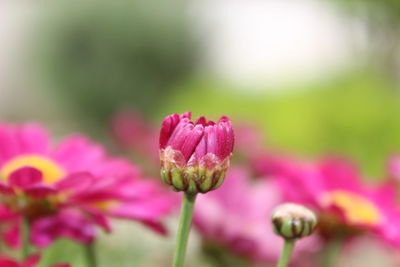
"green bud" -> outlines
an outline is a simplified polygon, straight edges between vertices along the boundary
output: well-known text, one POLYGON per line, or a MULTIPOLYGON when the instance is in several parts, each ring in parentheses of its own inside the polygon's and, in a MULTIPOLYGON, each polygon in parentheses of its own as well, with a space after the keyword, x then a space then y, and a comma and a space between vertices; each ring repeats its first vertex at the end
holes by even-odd
POLYGON ((173 187, 174 191, 183 191, 194 194, 195 193, 205 193, 218 188, 222 183, 225 177, 226 169, 221 166, 220 168, 216 168, 212 170, 209 170, 204 167, 189 167, 179 168, 175 167, 171 168, 161 168, 161 174, 162 180, 167 184, 173 187))
POLYGON ((193 194, 200 193, 206 193, 217 188, 222 185, 227 170, 229 166, 229 157, 222 161, 220 161, 215 155, 207 155, 203 158, 207 160, 201 160, 195 164, 187 165, 179 164, 181 155, 180 152, 168 148, 161 151, 160 155, 161 161, 161 169, 160 174, 163 182, 171 186, 176 191, 182 191, 193 194))
POLYGON ((309 209, 303 206, 296 204, 291 203, 288 203, 277 206, 272 214, 273 229, 276 234, 286 239, 297 239, 305 237, 310 235, 314 232, 317 225, 317 218, 315 214, 309 209))

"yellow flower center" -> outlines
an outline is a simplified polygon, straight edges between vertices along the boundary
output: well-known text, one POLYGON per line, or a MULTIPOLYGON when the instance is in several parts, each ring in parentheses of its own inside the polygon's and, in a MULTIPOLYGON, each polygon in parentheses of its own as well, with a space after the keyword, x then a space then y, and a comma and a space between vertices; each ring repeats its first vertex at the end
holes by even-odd
POLYGON ((118 206, 119 203, 117 201, 113 200, 104 200, 106 201, 101 201, 93 204, 94 207, 102 211, 106 211, 111 209, 117 206, 118 206))
POLYGON ((372 225, 373 226, 378 224, 382 221, 382 216, 380 212, 376 206, 371 201, 364 197, 357 194, 353 193, 343 190, 336 190, 328 193, 324 194, 321 200, 323 205, 326 207, 333 205, 341 209, 344 213, 345 218, 349 223, 354 224, 372 225))
POLYGON ((43 182, 47 184, 52 184, 56 182, 65 176, 65 171, 57 163, 50 159, 42 156, 36 155, 24 155, 12 159, 3 166, 0 171, 0 178, 6 180, 8 179, 11 173, 18 169, 22 167, 26 167, 27 166, 35 168, 41 171, 43 176, 43 182))

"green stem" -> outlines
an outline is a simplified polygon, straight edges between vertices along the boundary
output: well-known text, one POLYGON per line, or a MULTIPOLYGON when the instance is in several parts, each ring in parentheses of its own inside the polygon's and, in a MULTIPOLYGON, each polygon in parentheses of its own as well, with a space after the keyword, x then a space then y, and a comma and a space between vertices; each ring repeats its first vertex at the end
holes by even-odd
POLYGON ((173 262, 173 267, 183 267, 186 250, 192 219, 194 207, 196 196, 195 194, 184 193, 184 196, 182 205, 179 225, 175 250, 173 262))
POLYGON ((97 265, 96 253, 95 246, 95 242, 93 241, 90 243, 85 245, 85 256, 87 264, 87 267, 96 267, 97 265))
POLYGON ((253 266, 246 257, 238 256, 240 255, 235 255, 220 245, 216 244, 213 241, 209 242, 203 239, 202 246, 202 250, 203 254, 207 257, 211 265, 209 266, 218 267, 227 267, 231 266, 238 267, 248 267, 253 266))
POLYGON ((337 239, 333 239, 329 242, 327 244, 325 248, 325 251, 323 252, 321 266, 327 267, 331 267, 333 266, 335 261, 340 253, 340 252, 342 245, 342 239, 340 238, 335 238, 337 239))
POLYGON ((285 241, 282 253, 281 254, 277 267, 286 267, 288 264, 294 247, 295 241, 296 240, 290 239, 285 239, 285 241))
POLYGON ((21 255, 22 260, 24 260, 29 256, 30 244, 30 224, 28 219, 27 218, 23 218, 22 220, 20 233, 21 237, 22 246, 21 255))

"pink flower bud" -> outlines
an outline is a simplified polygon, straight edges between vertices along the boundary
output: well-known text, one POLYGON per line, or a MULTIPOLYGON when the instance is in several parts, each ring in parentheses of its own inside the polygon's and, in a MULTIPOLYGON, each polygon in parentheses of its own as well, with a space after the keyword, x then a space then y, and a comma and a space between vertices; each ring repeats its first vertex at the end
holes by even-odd
POLYGON ((160 133, 160 144, 161 176, 166 184, 170 184, 176 191, 184 191, 192 193, 200 192, 204 193, 217 188, 222 184, 226 171, 228 167, 234 144, 234 136, 231 122, 228 117, 222 116, 218 123, 211 121, 207 121, 205 117, 199 117, 195 123, 191 119, 191 113, 188 112, 181 115, 175 114, 166 117, 163 122, 160 133))

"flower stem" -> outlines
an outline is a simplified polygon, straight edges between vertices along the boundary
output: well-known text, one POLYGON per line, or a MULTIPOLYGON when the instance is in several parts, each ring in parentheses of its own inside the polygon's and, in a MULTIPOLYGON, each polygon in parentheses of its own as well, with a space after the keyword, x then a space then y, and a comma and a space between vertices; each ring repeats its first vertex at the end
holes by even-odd
POLYGON ((277 267, 285 267, 287 266, 294 247, 295 241, 296 240, 290 239, 285 239, 285 241, 282 253, 281 254, 277 267))
POLYGON ((28 219, 24 217, 22 220, 21 224, 21 228, 20 232, 22 245, 21 253, 21 257, 23 261, 24 260, 29 256, 30 242, 30 224, 28 219))
POLYGON ((175 250, 173 262, 173 267, 183 267, 186 250, 192 219, 194 207, 196 196, 196 194, 191 194, 185 192, 182 205, 179 225, 175 250))
POLYGON ((331 267, 333 266, 335 261, 340 253, 340 252, 342 245, 342 238, 337 238, 330 240, 325 247, 325 251, 323 252, 321 266, 327 267, 331 267))
POLYGON ((87 264, 87 267, 96 267, 97 265, 96 253, 95 246, 95 242, 93 241, 85 245, 85 256, 87 264))

